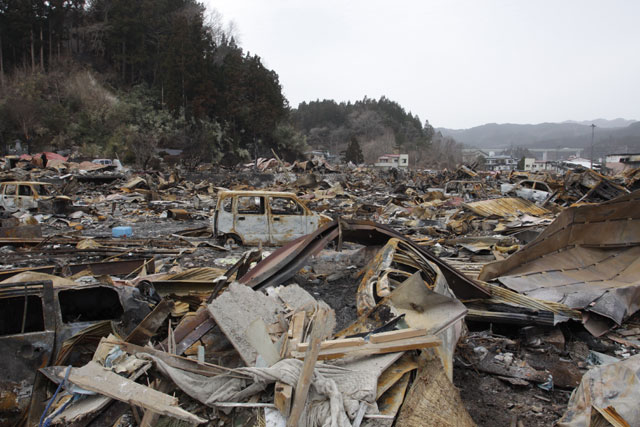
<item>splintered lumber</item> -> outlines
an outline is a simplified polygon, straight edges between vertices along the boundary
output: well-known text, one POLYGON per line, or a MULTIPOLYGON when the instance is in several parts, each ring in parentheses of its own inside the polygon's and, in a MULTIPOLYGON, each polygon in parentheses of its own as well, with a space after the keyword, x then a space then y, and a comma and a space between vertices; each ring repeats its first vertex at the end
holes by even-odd
POLYGON ((320 349, 321 342, 327 335, 331 334, 335 320, 330 321, 329 310, 323 308, 319 308, 314 319, 312 331, 310 337, 310 345, 305 354, 300 376, 295 389, 295 394, 292 408, 287 423, 287 427, 296 427, 303 412, 306 402, 308 393, 311 383, 313 373, 320 349))
MULTIPOLYGON (((80 387, 120 401, 128 403, 148 409, 163 415, 172 417, 192 423, 199 424, 206 423, 206 420, 188 412, 178 406, 178 399, 174 397, 137 383, 129 379, 122 377, 111 371, 104 368, 95 362, 91 362, 80 368, 71 368, 69 375, 69 381, 80 387)), ((43 371, 61 380, 65 377, 66 367, 43 368, 43 371)))
POLYGON ((155 335, 157 331, 167 318, 174 306, 173 301, 162 299, 156 306, 136 327, 124 340, 133 344, 143 345, 147 342, 155 335))
POLYGON ((285 417, 289 416, 291 407, 291 401, 293 393, 293 387, 290 385, 281 382, 277 382, 275 386, 274 401, 275 406, 281 413, 285 417))
POLYGON ((305 324, 305 319, 306 313, 303 311, 294 314, 291 321, 291 329, 289 337, 291 338, 291 344, 295 346, 302 341, 303 337, 304 330, 305 324))
POLYGON ((413 370, 419 368, 419 365, 409 353, 406 353, 390 367, 384 371, 378 379, 376 397, 377 401, 382 395, 401 379, 404 375, 413 370))
MULTIPOLYGON (((321 344, 321 349, 323 350, 327 349, 342 348, 348 348, 350 347, 364 345, 366 341, 363 338, 358 337, 354 338, 348 338, 332 340, 324 341, 321 344)), ((299 343, 297 346, 297 350, 301 352, 306 350, 310 344, 307 343, 299 343)))
MULTIPOLYGON (((306 314, 306 311, 299 311, 294 314, 291 319, 287 335, 288 343, 285 343, 286 348, 284 348, 286 358, 290 357, 291 351, 296 348, 296 344, 301 342, 303 337, 306 314)), ((274 394, 274 404, 283 416, 288 417, 291 410, 293 391, 293 387, 290 385, 279 381, 275 383, 274 394)))
MULTIPOLYGON (((320 350, 318 357, 319 360, 326 360, 350 357, 356 357, 397 352, 435 347, 440 345, 441 341, 437 336, 431 335, 425 335, 425 336, 387 342, 377 343, 367 342, 362 345, 357 345, 349 347, 320 350)), ((301 358, 304 354, 300 352, 294 352, 292 357, 301 358)))
POLYGON ((375 343, 380 343, 393 341, 423 336, 427 333, 426 329, 407 328, 409 329, 404 329, 385 332, 374 334, 370 336, 370 342, 375 343))

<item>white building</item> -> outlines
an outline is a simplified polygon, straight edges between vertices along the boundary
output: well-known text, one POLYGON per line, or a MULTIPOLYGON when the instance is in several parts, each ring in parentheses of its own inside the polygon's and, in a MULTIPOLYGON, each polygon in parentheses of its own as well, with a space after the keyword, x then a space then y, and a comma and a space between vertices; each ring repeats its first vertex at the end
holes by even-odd
POLYGON ((622 172, 626 170, 633 169, 640 167, 640 153, 627 153, 623 154, 610 154, 606 156, 605 160, 605 164, 606 168, 610 170, 614 173, 618 173, 622 172))
POLYGON ((524 158, 524 171, 531 172, 539 172, 543 171, 550 172, 558 172, 559 170, 556 162, 546 161, 540 161, 533 158, 524 158))
POLYGON ((515 170, 517 167, 518 160, 508 155, 491 155, 485 158, 485 169, 493 171, 508 171, 515 170))
MULTIPOLYGON (((561 162, 562 166, 568 169, 573 169, 581 167, 587 169, 591 168, 591 160, 589 159, 577 157, 570 157, 570 158, 561 162)), ((594 160, 593 165, 593 170, 600 170, 601 166, 599 161, 594 160)))
POLYGON ((375 164, 376 167, 387 169, 393 168, 408 169, 409 164, 408 161, 409 157, 408 154, 385 154, 380 156, 375 164))

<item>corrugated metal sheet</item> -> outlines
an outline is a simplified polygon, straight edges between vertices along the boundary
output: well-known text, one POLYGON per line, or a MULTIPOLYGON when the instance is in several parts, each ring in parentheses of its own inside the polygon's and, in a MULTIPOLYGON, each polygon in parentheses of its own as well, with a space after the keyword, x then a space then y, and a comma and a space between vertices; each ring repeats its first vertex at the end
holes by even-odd
POLYGON ((589 205, 565 209, 546 230, 524 248, 505 260, 488 264, 482 270, 479 280, 495 279, 510 289, 533 298, 565 304, 571 308, 590 312, 585 325, 594 334, 604 333, 612 321, 618 324, 640 309, 640 191, 597 205, 589 205), (610 319, 607 325, 603 325, 602 319, 610 319))
POLYGON ((512 198, 502 198, 485 200, 468 203, 464 203, 463 206, 468 209, 481 216, 486 217, 496 216, 505 218, 527 214, 533 216, 541 216, 551 213, 546 209, 542 208, 529 201, 519 198, 510 197, 512 198))

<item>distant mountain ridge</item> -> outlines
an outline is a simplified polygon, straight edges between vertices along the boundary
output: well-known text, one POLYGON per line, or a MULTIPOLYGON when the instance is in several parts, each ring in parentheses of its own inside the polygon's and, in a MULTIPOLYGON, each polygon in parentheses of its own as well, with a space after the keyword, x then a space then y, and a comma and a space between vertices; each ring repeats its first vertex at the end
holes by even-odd
POLYGON ((638 121, 634 120, 630 120, 622 118, 618 118, 610 120, 599 118, 598 119, 582 121, 568 120, 561 123, 578 124, 589 126, 594 123, 597 127, 604 128, 609 128, 626 127, 638 121))
POLYGON ((437 128, 443 135, 451 137, 467 146, 483 149, 494 148, 504 148, 522 146, 528 148, 585 148, 591 146, 591 123, 596 125, 594 136, 595 156, 601 156, 615 152, 640 152, 640 121, 621 119, 612 120, 598 119, 591 121, 568 121, 561 123, 520 124, 500 124, 492 123, 461 130, 442 128, 437 128))

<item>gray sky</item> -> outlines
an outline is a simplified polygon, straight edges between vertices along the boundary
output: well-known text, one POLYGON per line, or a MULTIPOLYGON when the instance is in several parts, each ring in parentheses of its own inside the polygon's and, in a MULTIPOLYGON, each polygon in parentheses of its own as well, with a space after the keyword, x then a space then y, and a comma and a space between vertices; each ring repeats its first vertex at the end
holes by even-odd
POLYGON ((343 101, 386 96, 437 127, 466 128, 490 122, 531 123, 614 118, 640 119, 640 0, 511 0, 473 0, 463 1, 441 0, 203 0, 208 7, 217 9, 226 20, 234 21, 242 48, 261 57, 265 65, 278 73, 285 94, 293 108, 300 102, 326 98, 343 101))

